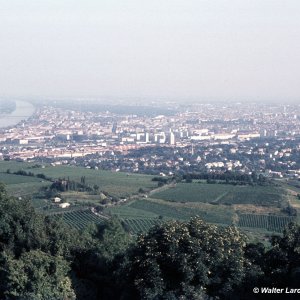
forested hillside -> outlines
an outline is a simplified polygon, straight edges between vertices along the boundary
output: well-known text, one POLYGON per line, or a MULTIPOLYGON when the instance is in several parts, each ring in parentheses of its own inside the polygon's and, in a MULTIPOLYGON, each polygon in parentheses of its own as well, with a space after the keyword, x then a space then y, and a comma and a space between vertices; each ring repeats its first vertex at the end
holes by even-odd
POLYGON ((113 218, 102 224, 89 226, 81 231, 71 228, 60 219, 53 219, 35 212, 29 201, 16 199, 7 195, 3 185, 0 190, 0 299, 26 299, 31 300, 54 299, 198 299, 259 299, 259 294, 253 294, 253 287, 282 287, 297 288, 300 276, 300 226, 291 223, 281 236, 274 236, 270 245, 248 243, 246 236, 233 226, 225 227, 207 224, 198 217, 194 217, 185 222, 173 221, 162 223, 153 228, 146 234, 135 237, 126 232, 120 221, 113 218))

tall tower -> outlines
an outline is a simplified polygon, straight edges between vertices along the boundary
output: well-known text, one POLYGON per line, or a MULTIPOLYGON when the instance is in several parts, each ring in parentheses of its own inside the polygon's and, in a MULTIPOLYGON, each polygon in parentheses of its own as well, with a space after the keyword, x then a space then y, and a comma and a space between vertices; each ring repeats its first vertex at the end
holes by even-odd
POLYGON ((149 132, 146 132, 145 135, 145 142, 148 143, 149 143, 149 132))
POLYGON ((175 134, 172 132, 170 132, 170 145, 175 145, 175 134))

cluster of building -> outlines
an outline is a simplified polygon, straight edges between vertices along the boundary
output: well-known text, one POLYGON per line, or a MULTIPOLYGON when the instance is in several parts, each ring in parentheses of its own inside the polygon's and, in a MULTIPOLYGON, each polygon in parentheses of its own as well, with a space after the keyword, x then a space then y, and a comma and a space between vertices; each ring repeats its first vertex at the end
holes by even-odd
POLYGON ((72 104, 69 109, 50 106, 39 107, 31 118, 14 127, 0 130, 0 159, 35 160, 47 160, 54 164, 65 163, 80 164, 90 167, 139 172, 149 172, 154 169, 162 169, 171 173, 190 167, 212 171, 227 170, 238 170, 243 172, 262 171, 278 176, 283 176, 287 174, 299 175, 299 159, 300 123, 300 105, 264 105, 235 103, 228 105, 198 104, 177 106, 177 112, 171 115, 159 115, 153 116, 128 114, 124 115, 107 112, 86 112, 71 110, 72 104), (160 147, 164 149, 159 155, 155 155, 160 147))

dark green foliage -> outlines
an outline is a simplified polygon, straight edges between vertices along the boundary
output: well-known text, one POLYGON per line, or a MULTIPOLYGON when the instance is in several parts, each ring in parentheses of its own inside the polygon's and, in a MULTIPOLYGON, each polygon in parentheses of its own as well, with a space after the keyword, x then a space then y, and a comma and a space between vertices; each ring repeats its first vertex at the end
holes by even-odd
POLYGON ((183 175, 183 179, 188 180, 196 179, 197 180, 207 180, 207 183, 213 184, 220 183, 224 184, 241 185, 269 185, 272 183, 266 177, 262 175, 263 174, 258 175, 254 172, 250 175, 246 174, 242 174, 235 172, 225 171, 227 172, 219 173, 187 173, 183 175))
POLYGON ((44 180, 48 180, 50 179, 46 177, 43 173, 40 173, 36 175, 37 178, 46 179, 44 180))
POLYGON ((85 176, 83 176, 81 177, 81 181, 80 183, 72 180, 67 179, 59 179, 52 183, 49 190, 52 191, 54 191, 53 190, 62 192, 69 191, 76 191, 83 192, 85 191, 92 192, 93 190, 90 186, 86 185, 85 180, 85 176))
POLYGON ((99 187, 100 189, 99 185, 95 184, 94 186, 93 184, 93 189, 96 195, 99 191, 99 187))
POLYGON ((24 176, 33 176, 35 175, 31 172, 28 172, 27 174, 27 172, 23 170, 18 170, 20 171, 14 172, 14 174, 24 176))
POLYGON ((96 241, 95 245, 98 252, 104 257, 109 260, 113 260, 114 256, 124 252, 128 247, 131 241, 128 234, 124 230, 119 220, 113 217, 109 220, 98 225, 95 228, 91 233, 92 238, 96 241))
POLYGON ((292 280, 293 280, 293 275, 300 267, 300 226, 294 223, 290 223, 288 227, 283 231, 283 237, 273 237, 272 242, 272 250, 268 251, 266 256, 267 262, 264 267, 267 272, 271 275, 278 272, 278 273, 292 280), (276 263, 275 268, 270 268, 270 266, 274 265, 274 259, 276 263))
POLYGON ((30 203, 30 201, 25 199, 19 200, 9 197, 4 192, 0 196, 0 251, 11 251, 17 258, 26 251, 40 249, 53 255, 60 255, 68 253, 76 240, 76 234, 79 234, 67 226, 61 220, 50 220, 50 218, 36 213, 30 203))
POLYGON ((166 184, 171 182, 172 180, 172 178, 164 177, 153 177, 152 180, 153 181, 159 182, 163 184, 166 184))
POLYGON ((193 218, 188 222, 170 222, 154 228, 146 235, 139 236, 136 247, 134 247, 129 255, 129 261, 125 269, 124 273, 129 274, 126 284, 130 288, 139 296, 136 298, 149 299, 181 299, 202 299, 199 297, 207 294, 214 296, 219 296, 223 298, 230 295, 234 287, 242 281, 244 274, 244 253, 245 239, 236 228, 232 227, 225 228, 209 225, 198 218, 193 218))
POLYGON ((73 290, 70 278, 67 276, 69 271, 69 263, 60 256, 54 256, 38 250, 39 251, 31 251, 23 253, 18 259, 16 259, 5 253, 1 253, 1 265, 0 272, 2 273, 1 288, 3 292, 2 296, 6 297, 6 299, 26 299, 31 300, 54 299, 75 299, 75 294, 73 290))
MULTIPOLYGON (((253 288, 265 286, 298 288, 300 277, 300 226, 292 223, 284 230, 282 236, 273 236, 269 248, 262 244, 246 244, 245 236, 234 227, 220 227, 206 223, 196 216, 186 222, 172 221, 156 225, 147 234, 139 236, 136 241, 126 231, 118 219, 112 218, 99 224, 90 225, 80 232, 68 226, 60 218, 56 219, 37 214, 31 206, 29 200, 18 200, 7 195, 3 186, 0 184, 0 299, 9 300, 48 300, 53 299, 71 300, 146 299, 182 299, 186 300, 221 299, 253 299, 253 288)), ((141 223, 135 223, 136 226, 147 226, 141 223)), ((130 231, 129 222, 127 226, 130 231)))
POLYGON ((115 275, 132 240, 128 234, 124 230, 120 222, 117 219, 113 218, 105 223, 88 227, 82 234, 85 238, 86 242, 86 248, 76 253, 72 266, 73 272, 73 281, 76 291, 77 299, 118 299, 119 291, 115 275))
POLYGON ((44 230, 44 224, 43 217, 36 215, 33 208, 30 204, 30 200, 17 200, 12 198, 8 198, 3 192, 0 196, 0 251, 8 250, 13 252, 17 256, 21 255, 22 252, 41 248, 46 241, 46 236, 44 230))
MULTIPOLYGON (((284 231, 282 236, 272 236, 271 247, 267 248, 261 243, 255 244, 248 244, 245 253, 245 257, 247 262, 246 267, 246 275, 244 280, 237 292, 241 299, 253 299, 253 288, 258 287, 295 288, 299 288, 300 272, 300 226, 294 223, 290 223, 284 231)), ((280 295, 280 299, 286 299, 284 295, 280 295)), ((287 299, 293 299, 290 295, 287 299)))
POLYGON ((3 187, 4 186, 0 186, 0 284, 0 299, 52 299, 73 299, 75 295, 72 290, 70 278, 68 276, 69 269, 67 260, 71 258, 71 253, 76 250, 81 241, 80 236, 66 226, 63 222, 52 221, 48 218, 41 215, 36 214, 33 208, 28 200, 19 200, 7 196, 3 187))

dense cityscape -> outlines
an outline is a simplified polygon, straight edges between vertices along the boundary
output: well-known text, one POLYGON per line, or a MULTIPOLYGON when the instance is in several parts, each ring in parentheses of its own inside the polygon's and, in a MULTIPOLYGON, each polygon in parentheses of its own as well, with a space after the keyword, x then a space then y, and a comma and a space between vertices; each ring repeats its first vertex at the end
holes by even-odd
MULTIPOLYGON (((250 175, 254 171, 269 177, 300 177, 300 105, 234 104, 221 104, 170 105, 162 109, 167 115, 160 114, 156 105, 156 114, 148 113, 152 107, 146 107, 145 112, 136 114, 101 111, 91 112, 87 106, 83 111, 72 109, 72 103, 68 103, 63 107, 48 105, 38 106, 34 114, 28 119, 13 127, 0 130, 0 159, 9 160, 47 162, 53 164, 78 165, 91 168, 130 172, 171 175, 186 171, 195 172, 200 171, 215 172, 236 171, 250 175)), ((130 106, 126 109, 130 111, 130 106)))

